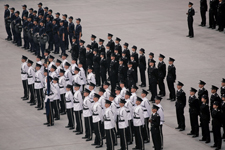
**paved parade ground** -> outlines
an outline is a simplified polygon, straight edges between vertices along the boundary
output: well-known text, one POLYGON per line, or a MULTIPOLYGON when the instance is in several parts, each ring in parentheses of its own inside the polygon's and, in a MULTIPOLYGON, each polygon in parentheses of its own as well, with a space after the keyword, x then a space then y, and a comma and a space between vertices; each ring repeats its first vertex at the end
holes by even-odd
MULTIPOLYGON (((80 17, 83 30, 83 35, 82 39, 86 41, 85 46, 91 42, 90 38, 91 34, 95 34, 97 38, 104 38, 107 42, 107 34, 111 33, 116 37, 122 38, 121 44, 128 41, 130 50, 133 45, 146 50, 146 60, 150 51, 155 53, 155 59, 158 63, 158 55, 161 53, 166 56, 165 61, 168 67, 168 58, 172 57, 176 60, 175 64, 177 71, 177 80, 184 83, 184 90, 189 97, 190 86, 198 89, 198 83, 200 79, 206 82, 206 88, 209 92, 212 84, 220 87, 221 79, 225 77, 225 34, 205 27, 199 27, 200 21, 199 0, 192 1, 196 14, 194 17, 194 27, 195 37, 191 39, 186 37, 188 30, 186 13, 188 9, 188 0, 79 0, 48 0, 42 1, 43 6, 47 6, 53 10, 53 14, 59 12, 75 18, 80 17)), ((45 110, 37 111, 34 106, 30 106, 27 102, 20 99, 23 95, 22 83, 20 76, 21 55, 25 55, 30 59, 35 61, 35 56, 9 42, 4 40, 6 37, 5 27, 3 22, 4 4, 8 3, 12 7, 21 12, 21 5, 26 4, 28 8, 32 7, 37 10, 37 4, 41 1, 33 0, 1 0, 0 22, 0 77, 1 81, 0 92, 0 150, 65 150, 96 149, 91 145, 94 141, 87 142, 80 138, 84 135, 75 135, 75 133, 65 128, 67 124, 67 115, 61 116, 61 120, 55 122, 54 127, 47 127, 42 124, 46 121, 45 110)), ((177 125, 175 110, 175 103, 166 100, 169 92, 166 83, 166 96, 162 101, 165 117, 165 123, 163 127, 164 141, 164 150, 211 150, 210 146, 213 145, 213 137, 211 132, 211 143, 207 144, 198 140, 201 138, 201 131, 199 137, 194 139, 186 134, 190 131, 188 106, 185 107, 186 130, 182 132, 174 129, 177 125)), ((145 145, 145 150, 152 150, 152 141, 145 145)), ((141 89, 140 87, 136 95, 140 96, 141 89)), ((128 145, 131 150, 136 144, 128 145)), ((225 142, 222 142, 222 149, 225 149, 225 142)), ((105 143, 101 149, 106 149, 105 143)), ((208 24, 208 13, 207 15, 207 26, 208 24)), ((72 57, 69 56, 69 62, 72 57)), ((120 148, 117 145, 115 149, 120 148)), ((151 95, 148 95, 149 100, 151 95)), ((57 58, 59 56, 54 54, 57 58)))

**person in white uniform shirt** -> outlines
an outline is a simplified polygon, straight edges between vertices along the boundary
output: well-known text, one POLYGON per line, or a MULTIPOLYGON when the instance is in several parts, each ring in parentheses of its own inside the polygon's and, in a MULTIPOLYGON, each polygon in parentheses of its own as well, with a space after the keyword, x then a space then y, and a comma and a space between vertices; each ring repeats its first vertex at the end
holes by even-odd
POLYGON ((138 97, 137 97, 136 101, 136 105, 137 105, 134 110, 133 117, 134 115, 133 120, 133 121, 135 136, 135 143, 136 145, 134 149, 144 150, 144 143, 142 135, 142 129, 144 125, 144 119, 143 112, 144 114, 141 104, 143 100, 142 98, 138 97))
POLYGON ((53 97, 53 101, 54 107, 53 106, 55 120, 60 120, 59 104, 60 98, 60 90, 58 82, 58 79, 59 81, 58 77, 54 77, 53 80, 52 87, 53 87, 52 89, 53 93, 56 93, 54 99, 53 97))
POLYGON ((125 96, 126 103, 125 106, 127 112, 128 122, 127 133, 126 131, 127 135, 126 133, 127 137, 127 144, 130 145, 132 144, 133 140, 133 135, 132 131, 133 123, 133 105, 130 99, 131 93, 128 91, 126 91, 125 96))
POLYGON ((75 129, 74 128, 74 123, 73 108, 74 104, 73 103, 73 86, 69 84, 66 86, 66 96, 65 94, 66 104, 67 113, 68 121, 68 125, 65 127, 68 128, 71 130, 75 129))
MULTIPOLYGON (((103 94, 104 94, 105 90, 104 88, 100 87, 99 90, 98 94, 101 96, 98 101, 99 102, 102 109, 103 115, 105 111, 105 98, 103 94)), ((102 138, 105 138, 104 123, 105 122, 101 122, 101 132, 102 138)))
POLYGON ((159 129, 160 133, 161 145, 162 150, 163 148, 163 136, 162 127, 164 123, 164 111, 162 106, 160 102, 161 102, 162 98, 163 97, 156 96, 155 101, 155 105, 159 107, 158 111, 156 112, 159 114, 160 118, 160 128, 159 129))
POLYGON ((62 61, 58 59, 57 59, 55 64, 57 68, 55 71, 59 79, 60 76, 59 75, 60 69, 62 69, 61 65, 62 61))
POLYGON ((54 60, 55 57, 51 55, 49 55, 49 61, 48 68, 49 72, 52 66, 53 65, 55 65, 54 60))
POLYGON ((93 69, 90 65, 88 68, 87 82, 86 88, 89 89, 89 85, 91 82, 95 84, 96 84, 95 75, 92 73, 93 69))
POLYGON ((53 78, 58 77, 57 73, 54 71, 58 68, 54 65, 52 65, 50 70, 49 75, 53 78))
POLYGON ((41 69, 41 65, 37 63, 36 64, 36 69, 35 78, 35 82, 34 87, 37 98, 37 107, 34 108, 38 108, 38 110, 44 109, 43 108, 43 98, 42 93, 43 95, 44 80, 43 76, 40 69, 41 69))
POLYGON ((28 90, 28 82, 27 75, 28 67, 26 62, 28 58, 26 56, 22 56, 21 61, 22 62, 21 67, 21 78, 24 91, 24 96, 20 98, 22 99, 25 100, 27 100, 29 99, 28 90))
POLYGON ((107 150, 114 150, 113 134, 113 132, 115 125, 114 116, 110 106, 112 102, 108 100, 106 100, 105 103, 106 110, 105 111, 103 119, 104 119, 104 127, 106 135, 107 150))
POLYGON ((62 61, 63 59, 62 64, 63 69, 64 68, 66 63, 67 61, 68 63, 67 57, 69 56, 65 53, 63 53, 62 56, 62 61))
MULTIPOLYGON (((119 105, 121 97, 120 93, 121 91, 121 87, 117 86, 115 89, 116 96, 114 100, 115 105, 116 103, 117 110, 117 114, 119 113, 120 107, 120 103, 119 105)), ((118 117, 117 115, 116 121, 116 123, 117 129, 119 128, 118 125, 118 117)), ((118 138, 119 136, 119 131, 117 130, 117 136, 118 138)))
POLYGON ((84 90, 84 86, 86 83, 86 74, 84 69, 83 68, 83 64, 79 63, 78 66, 80 70, 79 75, 80 73, 81 83, 81 88, 80 88, 82 92, 84 90))
POLYGON ((42 61, 41 63, 42 57, 43 56, 38 55, 36 58, 36 63, 38 63, 42 66, 41 69, 42 75, 44 72, 44 67, 42 61))
POLYGON ((90 90, 86 88, 84 91, 84 98, 85 96, 83 103, 83 114, 85 126, 85 136, 81 138, 83 139, 86 139, 86 141, 91 141, 92 139, 92 124, 91 126, 92 122, 92 102, 89 97, 90 92, 91 92, 90 90))
POLYGON ((125 82, 124 81, 120 81, 121 93, 120 91, 121 97, 123 100, 125 96, 125 94, 127 90, 125 86, 125 82))
POLYGON ((103 143, 103 141, 101 133, 101 122, 103 122, 103 114, 102 110, 101 105, 98 101, 100 97, 100 94, 99 96, 96 92, 94 95, 94 104, 92 108, 93 113, 92 116, 94 130, 95 136, 95 140, 93 144, 91 145, 97 145, 96 148, 98 148, 102 147, 103 143))
POLYGON ((132 101, 133 109, 134 109, 136 105, 136 101, 137 97, 136 90, 137 92, 138 88, 136 85, 132 85, 131 89, 131 93, 132 95, 130 97, 131 103, 132 101))
POLYGON ((143 137, 144 143, 149 143, 150 141, 149 125, 149 119, 151 115, 151 108, 150 103, 148 99, 146 97, 148 93, 147 91, 143 89, 142 92, 141 97, 143 101, 142 101, 141 105, 143 109, 144 113, 145 123, 143 131, 143 137))
POLYGON ((111 95, 111 90, 108 89, 110 88, 108 88, 110 84, 106 81, 103 83, 103 88, 105 89, 104 96, 106 99, 109 99, 110 93, 111 95))
POLYGON ((59 76, 60 74, 59 80, 58 84, 59 82, 60 94, 60 100, 61 98, 60 105, 60 109, 61 107, 60 111, 61 115, 65 115, 66 113, 66 107, 65 109, 66 103, 65 97, 66 89, 66 83, 64 75, 65 71, 64 69, 60 69, 59 76))
POLYGON ((69 70, 70 65, 67 61, 64 66, 65 73, 64 74, 65 79, 66 83, 67 86, 69 84, 72 85, 72 75, 70 69, 69 70))
POLYGON ((75 90, 74 97, 74 111, 76 122, 76 126, 74 131, 72 132, 77 132, 76 135, 84 134, 83 133, 83 129, 82 120, 81 116, 83 108, 83 102, 82 95, 80 91, 80 87, 81 85, 77 83, 76 83, 72 86, 74 86, 74 92, 75 90))
POLYGON ((89 85, 89 90, 91 91, 89 95, 89 97, 92 102, 93 103, 94 103, 93 99, 94 97, 94 93, 96 93, 95 90, 94 90, 96 85, 95 84, 91 82, 89 85))
POLYGON ((124 106, 126 102, 125 99, 120 99, 120 103, 119 101, 120 108, 118 114, 118 126, 120 138, 120 142, 121 150, 128 150, 128 146, 126 136, 126 129, 128 126, 128 120, 126 108, 124 106))
POLYGON ((78 83, 80 85, 81 85, 81 81, 79 71, 81 70, 77 67, 75 67, 74 70, 73 81, 72 82, 73 84, 78 83))
POLYGON ((26 103, 35 103, 34 92, 34 86, 35 76, 35 72, 32 66, 33 65, 33 61, 32 61, 28 59, 27 64, 28 68, 29 66, 27 74, 28 82, 28 98, 29 96, 29 92, 30 94, 30 101, 26 103))
POLYGON ((76 63, 76 60, 74 58, 71 62, 71 70, 73 77, 75 75, 74 72, 76 67, 78 67, 76 63))

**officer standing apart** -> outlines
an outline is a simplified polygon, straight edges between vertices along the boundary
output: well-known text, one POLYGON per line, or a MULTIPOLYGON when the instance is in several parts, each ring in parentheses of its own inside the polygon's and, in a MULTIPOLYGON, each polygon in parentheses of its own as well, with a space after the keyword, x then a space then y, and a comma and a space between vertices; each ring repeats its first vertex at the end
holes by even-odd
POLYGON ((188 33, 187 37, 192 38, 194 37, 193 24, 193 20, 194 22, 193 17, 195 14, 195 10, 192 8, 193 4, 192 2, 189 2, 188 6, 189 8, 187 14, 186 12, 187 16, 187 19, 188 23, 189 35, 188 33))
POLYGON ((26 56, 22 56, 21 63, 22 61, 21 68, 21 76, 24 92, 24 96, 20 98, 22 99, 25 100, 28 100, 29 97, 28 92, 28 82, 27 77, 28 67, 26 62, 28 58, 26 56))
POLYGON ((165 57, 164 55, 160 54, 159 56, 158 71, 158 81, 159 91, 160 89, 159 94, 159 96, 164 97, 165 95, 165 88, 164 79, 166 75, 166 65, 163 60, 165 57))
POLYGON ((207 1, 208 0, 200 0, 200 9, 202 21, 200 25, 198 25, 203 27, 206 26, 206 13, 208 8, 207 1))
POLYGON ((75 28, 75 33, 76 41, 79 48, 80 39, 81 41, 82 31, 82 26, 80 25, 81 19, 79 18, 76 19, 76 24, 77 24, 75 28))
MULTIPOLYGON (((35 102, 34 95, 34 86, 35 76, 35 72, 32 66, 33 65, 33 61, 29 60, 28 59, 27 64, 28 68, 29 66, 27 74, 28 82, 28 89, 30 93, 31 97, 30 96, 30 101, 27 103, 34 103, 35 102)), ((28 96, 29 98, 29 94, 28 92, 28 96)))
POLYGON ((10 28, 10 22, 7 21, 10 20, 10 12, 8 8, 9 8, 9 5, 7 4, 4 5, 5 9, 4 16, 5 22, 5 26, 7 34, 8 35, 6 39, 4 39, 9 41, 12 40, 12 34, 10 28))
POLYGON ((145 51, 142 47, 139 51, 140 56, 139 59, 139 65, 141 80, 141 85, 139 86, 144 87, 146 87, 146 79, 145 75, 146 65, 146 59, 144 53, 145 55, 145 51))
POLYGON ((168 74, 167 75, 167 82, 170 94, 169 98, 166 100, 169 100, 174 101, 175 99, 175 90, 174 85, 176 78, 176 69, 173 63, 174 63, 175 59, 171 58, 169 58, 168 74))

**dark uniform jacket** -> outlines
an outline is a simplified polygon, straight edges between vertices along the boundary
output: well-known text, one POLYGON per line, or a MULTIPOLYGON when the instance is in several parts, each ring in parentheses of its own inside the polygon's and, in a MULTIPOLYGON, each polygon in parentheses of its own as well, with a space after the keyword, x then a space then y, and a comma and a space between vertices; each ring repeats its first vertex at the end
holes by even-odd
MULTIPOLYGON (((129 69, 127 71, 127 81, 131 83, 132 83, 131 86, 133 83, 134 85, 136 76, 133 68, 129 69)), ((130 88, 130 87, 129 86, 129 88, 130 88)))
POLYGON ((46 22, 46 33, 48 34, 52 32, 53 24, 52 25, 51 21, 47 21, 49 22, 46 22))
POLYGON ((225 87, 221 87, 220 89, 221 97, 224 93, 225 95, 225 87))
POLYGON ((212 124, 215 128, 216 127, 220 128, 221 126, 221 120, 222 122, 221 118, 222 119, 221 115, 221 111, 217 109, 218 110, 213 109, 212 112, 212 124))
POLYGON ((124 66, 127 67, 128 60, 127 57, 123 57, 122 55, 121 59, 122 58, 124 66))
POLYGON ((125 52, 126 52, 126 56, 129 62, 130 58, 130 50, 127 48, 122 51, 125 52))
POLYGON ((94 55, 93 56, 93 67, 95 68, 99 68, 100 66, 100 58, 98 54, 94 55))
POLYGON ((119 51, 118 52, 121 56, 122 54, 122 48, 120 44, 116 44, 118 45, 115 45, 115 49, 119 51))
POLYGON ((119 65, 118 70, 118 82, 122 81, 126 81, 127 73, 127 68, 123 65, 119 65))
POLYGON ((142 54, 141 56, 140 54, 139 61, 139 68, 144 69, 146 69, 146 59, 144 54, 142 54))
POLYGON ((86 63, 87 67, 90 66, 92 66, 93 62, 93 54, 91 50, 87 51, 86 52, 86 63))
POLYGON ((110 45, 110 49, 113 53, 114 52, 115 44, 113 40, 111 39, 112 40, 108 41, 108 44, 110 45))
POLYGON ((200 0, 200 10, 205 11, 209 10, 208 9, 207 0, 200 0))
MULTIPOLYGON (((207 98, 208 96, 208 92, 203 86, 203 88, 198 90, 198 98, 201 105, 201 102, 202 104, 201 99, 203 95, 207 95, 207 98)), ((208 98, 207 99, 206 103, 208 104, 208 98)))
POLYGON ((148 70, 148 76, 151 84, 152 83, 157 83, 158 77, 158 69, 154 67, 149 67, 148 70))
POLYGON ((106 74, 107 67, 106 58, 105 60, 104 58, 100 60, 100 73, 102 74, 106 74))
POLYGON ((196 96, 195 95, 193 96, 189 96, 189 113, 192 114, 199 114, 199 110, 200 108, 198 100, 196 96))
MULTIPOLYGON (((98 49, 98 53, 100 56, 101 52, 103 52, 105 54, 105 49, 104 45, 99 45, 98 49)), ((104 57, 106 56, 104 54, 104 57)))
POLYGON ((70 23, 69 24, 69 33, 74 33, 74 27, 75 27, 73 22, 72 22, 70 23))
POLYGON ((118 62, 121 57, 122 56, 118 53, 116 54, 115 52, 115 60, 118 62))
POLYGON ((188 16, 187 14, 188 20, 193 20, 193 16, 195 15, 195 10, 191 7, 188 11, 188 16))
POLYGON ((21 14, 22 21, 24 21, 23 19, 23 15, 24 16, 28 17, 28 11, 27 10, 23 10, 22 15, 21 14))
POLYGON ((208 104, 201 104, 200 109, 200 120, 202 121, 206 121, 210 122, 210 113, 208 104))
MULTIPOLYGON (((216 93, 214 94, 212 94, 210 98, 210 107, 211 111, 213 108, 213 104, 216 100, 219 104, 221 103, 221 100, 218 94, 216 93)), ((220 109, 220 105, 219 106, 220 109)))
POLYGON ((225 122, 225 102, 223 103, 222 101, 221 106, 221 112, 223 121, 225 122))
POLYGON ((116 60, 112 60, 110 64, 110 72, 111 76, 116 78, 116 77, 118 70, 118 62, 116 60))
POLYGON ((39 8, 38 11, 38 17, 40 14, 44 15, 44 11, 43 8, 39 8))
POLYGON ((163 78, 164 79, 166 75, 166 63, 165 65, 164 61, 160 62, 158 64, 158 78, 163 78))
POLYGON ((155 130, 159 130, 160 122, 160 117, 158 113, 153 114, 155 115, 152 114, 151 119, 151 128, 155 130))
POLYGON ((95 41, 94 40, 91 44, 91 48, 93 51, 96 47, 98 50, 98 43, 95 41))
POLYGON ((176 108, 184 108, 186 105, 186 94, 185 93, 181 88, 178 92, 177 90, 177 94, 176 97, 177 95, 177 100, 175 104, 176 108))
POLYGON ((134 55, 134 59, 137 63, 137 67, 139 64, 138 57, 138 53, 136 52, 132 52, 132 55, 134 55))
POLYGON ((217 7, 219 2, 218 0, 210 0, 209 5, 210 3, 210 7, 209 11, 216 12, 217 11, 217 7))
POLYGON ((170 81, 175 82, 176 78, 176 69, 174 65, 172 65, 170 66, 169 64, 168 69, 167 80, 170 81))

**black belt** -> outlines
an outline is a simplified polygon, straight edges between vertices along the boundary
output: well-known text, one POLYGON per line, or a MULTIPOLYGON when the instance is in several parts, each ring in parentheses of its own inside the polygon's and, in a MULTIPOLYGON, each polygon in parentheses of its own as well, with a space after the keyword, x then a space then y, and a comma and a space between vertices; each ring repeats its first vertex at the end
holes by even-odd
POLYGON ((69 79, 65 79, 65 81, 69 81, 69 79))
POLYGON ((63 87, 58 87, 61 88, 65 88, 63 87))
POLYGON ((146 111, 148 110, 143 110, 146 111))
POLYGON ((72 102, 70 101, 66 101, 66 103, 72 102))
POLYGON ((125 120, 119 120, 119 122, 125 122, 125 120))
POLYGON ((26 73, 20 72, 22 73, 20 74, 28 74, 26 73))
POLYGON ((140 119, 140 117, 134 117, 134 119, 140 119))
POLYGON ((135 104, 132 105, 135 106, 135 104))
POLYGON ((104 119, 104 121, 112 121, 109 119, 104 119))
POLYGON ((28 76, 28 78, 33 78, 33 76, 28 76))
POLYGON ((120 107, 117 107, 118 110, 120 107))
POLYGON ((131 111, 127 111, 127 113, 129 112, 131 111))
POLYGON ((93 116, 98 116, 100 114, 93 114, 93 116))
POLYGON ((79 101, 74 101, 74 103, 79 103, 79 101))
POLYGON ((89 108, 83 108, 83 110, 89 110, 89 108))
POLYGON ((35 81, 35 83, 41 83, 41 81, 35 81))

